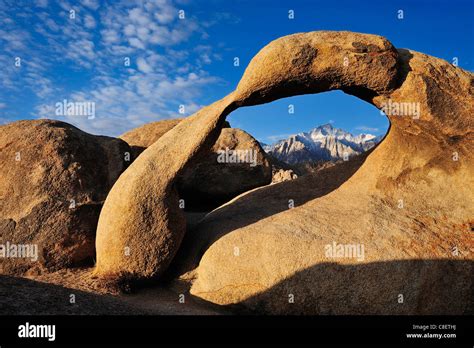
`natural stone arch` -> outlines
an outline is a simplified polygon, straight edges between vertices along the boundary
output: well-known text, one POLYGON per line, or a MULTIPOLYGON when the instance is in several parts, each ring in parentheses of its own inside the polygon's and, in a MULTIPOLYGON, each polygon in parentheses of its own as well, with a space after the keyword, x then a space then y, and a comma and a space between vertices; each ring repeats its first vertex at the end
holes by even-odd
MULTIPOLYGON (((97 234, 97 273, 104 275, 148 279, 158 276, 168 267, 178 248, 185 231, 184 217, 179 208, 174 182, 178 174, 216 141, 225 118, 234 108, 268 102, 283 97, 339 89, 356 96, 380 108, 387 102, 419 102, 421 114, 419 120, 388 115, 391 125, 389 133, 356 174, 331 196, 346 198, 350 192, 357 195, 364 206, 371 207, 384 201, 391 207, 401 192, 414 192, 430 202, 425 208, 451 213, 459 223, 464 223, 474 215, 472 184, 468 189, 459 187, 472 169, 473 120, 472 75, 441 60, 408 50, 397 50, 386 39, 379 36, 346 32, 312 32, 284 37, 269 44, 254 57, 235 91, 221 100, 201 110, 181 123, 144 152, 121 176, 108 195, 100 216, 97 234), (464 160, 453 163, 450 156, 455 149, 464 160), (440 200, 440 196, 460 204, 455 207, 440 200), (432 198, 433 188, 441 191, 432 198), (422 183, 429 179, 429 188, 422 183)), ((243 274, 219 274, 215 262, 222 261, 222 250, 213 246, 205 254, 198 270, 198 279, 192 292, 215 303, 235 303, 269 287, 279 279, 274 279, 256 288, 242 286, 237 293, 225 290, 227 285, 234 285, 243 274)), ((443 250, 455 239, 458 243, 468 243, 468 236, 459 229, 435 238, 443 247, 439 250, 416 244, 412 251, 427 257, 440 257, 443 250)), ((368 261, 384 259, 384 255, 374 252, 368 261)), ((337 209, 333 212, 355 208, 348 204, 337 209)), ((406 242, 405 236, 393 235, 392 238, 406 242)), ((331 206, 323 205, 329 215, 331 206)), ((263 280, 271 276, 259 273, 263 280)), ((289 262, 288 272, 294 271, 289 262)), ((394 251, 390 256, 398 257, 394 251)))

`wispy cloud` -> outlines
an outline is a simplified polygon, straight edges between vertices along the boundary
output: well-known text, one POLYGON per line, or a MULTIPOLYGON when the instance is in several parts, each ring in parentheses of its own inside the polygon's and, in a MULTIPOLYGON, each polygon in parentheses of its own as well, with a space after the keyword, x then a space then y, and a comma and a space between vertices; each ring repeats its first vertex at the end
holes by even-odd
POLYGON ((116 135, 147 122, 164 118, 189 115, 202 106, 197 101, 206 86, 220 81, 206 71, 206 66, 221 57, 211 46, 203 44, 196 47, 183 45, 194 35, 205 38, 207 25, 187 13, 183 19, 178 16, 183 2, 178 5, 170 0, 155 1, 151 0, 105 1, 85 0, 74 2, 37 0, 35 8, 21 7, 0 10, 0 16, 10 27, 0 30, 0 39, 7 49, 0 53, 0 64, 10 66, 0 78, 1 87, 15 89, 18 93, 27 88, 37 96, 38 102, 31 116, 36 117, 61 119, 89 132, 116 135), (56 115, 54 105, 62 100, 95 102, 97 116, 93 119, 56 115), (14 68, 11 52, 24 57, 24 63, 20 70, 14 68), (32 23, 27 31, 18 13, 32 23), (80 83, 69 82, 70 76, 79 76, 80 83))
POLYGON ((113 79, 98 84, 94 89, 77 92, 70 95, 67 99, 73 101, 86 101, 96 103, 96 118, 91 120, 86 117, 76 116, 55 116, 52 112, 54 103, 40 105, 36 108, 38 117, 56 118, 76 125, 83 130, 97 134, 107 130, 110 135, 118 135, 141 124, 159 119, 189 115, 198 110, 201 106, 192 101, 198 95, 202 86, 214 81, 215 78, 208 76, 203 72, 199 75, 194 73, 172 79, 163 74, 147 74, 136 71, 125 80, 113 79), (184 110, 183 115, 178 112, 184 110))

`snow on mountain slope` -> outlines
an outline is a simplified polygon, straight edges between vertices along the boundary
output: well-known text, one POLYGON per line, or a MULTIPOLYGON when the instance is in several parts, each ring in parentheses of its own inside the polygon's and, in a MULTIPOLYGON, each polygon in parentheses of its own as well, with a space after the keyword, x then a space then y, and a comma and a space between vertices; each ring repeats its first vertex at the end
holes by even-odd
POLYGON ((363 153, 376 145, 383 137, 369 134, 360 134, 355 136, 350 133, 338 128, 334 128, 331 124, 325 124, 310 131, 293 135, 286 139, 281 140, 272 145, 261 144, 265 151, 280 160, 290 164, 295 164, 310 161, 326 161, 342 159, 363 153))

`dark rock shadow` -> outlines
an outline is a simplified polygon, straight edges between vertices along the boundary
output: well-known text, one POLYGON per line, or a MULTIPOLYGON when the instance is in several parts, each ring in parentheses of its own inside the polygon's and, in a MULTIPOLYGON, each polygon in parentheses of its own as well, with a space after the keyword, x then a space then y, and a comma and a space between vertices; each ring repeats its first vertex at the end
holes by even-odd
POLYGON ((335 166, 323 169, 315 173, 308 174, 294 180, 258 188, 242 195, 206 215, 199 223, 188 224, 189 228, 178 251, 164 278, 169 279, 193 269, 197 266, 203 254, 214 242, 228 233, 289 209, 289 199, 293 200, 294 207, 301 206, 307 202, 326 195, 335 190, 351 177, 362 165, 370 154, 376 147, 360 155, 353 157, 349 161, 341 163, 335 166), (206 228, 201 228, 204 224, 206 228))
POLYGON ((131 307, 110 295, 101 295, 64 287, 59 285, 50 284, 22 278, 0 275, 0 315, 115 315, 138 314, 151 314, 143 310, 139 310, 131 307), (71 294, 75 295, 75 303, 70 302, 71 294))
POLYGON ((235 312, 257 314, 310 314, 317 315, 372 314, 395 315, 472 315, 474 311, 474 290, 473 286, 474 260, 412 259, 368 263, 357 265, 343 265, 336 263, 321 263, 299 272, 273 286, 264 292, 249 298, 236 305, 230 306, 235 312))

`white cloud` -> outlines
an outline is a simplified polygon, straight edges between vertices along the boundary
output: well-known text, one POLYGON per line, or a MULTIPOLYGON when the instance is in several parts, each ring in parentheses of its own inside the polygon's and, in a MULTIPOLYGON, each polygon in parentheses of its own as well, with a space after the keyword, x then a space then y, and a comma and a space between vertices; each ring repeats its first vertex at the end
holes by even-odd
POLYGON ((135 37, 133 37, 128 40, 130 45, 137 48, 141 49, 145 49, 145 46, 142 41, 135 37))
POLYGON ((101 31, 102 39, 106 45, 113 44, 120 42, 120 38, 121 40, 119 33, 113 29, 107 29, 101 31))
POLYGON ((148 39, 148 38, 150 31, 148 28, 144 27, 141 27, 137 29, 137 35, 142 41, 146 42, 148 39))
POLYGON ((8 51, 12 53, 18 53, 25 50, 29 47, 27 43, 31 37, 29 33, 22 29, 14 28, 15 29, 5 30, 0 29, 0 42, 3 41, 4 47, 2 50, 8 51))
POLYGON ((140 71, 145 73, 149 73, 153 72, 153 68, 149 65, 145 59, 141 57, 140 56, 137 60, 137 66, 140 71))
POLYGON ((54 32, 58 32, 60 30, 60 26, 56 24, 56 23, 53 19, 49 18, 45 18, 44 24, 46 25, 48 29, 54 32))
POLYGON ((51 80, 34 71, 29 71, 24 75, 26 75, 23 79, 30 87, 35 94, 36 94, 38 98, 42 99, 50 97, 54 94, 55 89, 51 80))
POLYGON ((145 13, 141 8, 137 7, 129 11, 129 17, 131 21, 138 24, 139 25, 143 26, 147 25, 150 21, 148 14, 145 13))
POLYGON ((203 105, 194 103, 190 103, 188 104, 183 104, 184 106, 185 113, 186 115, 190 115, 193 114, 205 106, 203 105))
POLYGON ((192 18, 186 18, 186 20, 179 20, 177 15, 179 11, 168 1, 145 1, 135 1, 135 5, 125 10, 121 10, 116 7, 111 7, 107 9, 107 16, 100 21, 106 26, 122 33, 127 37, 135 39, 126 43, 138 49, 142 49, 150 45, 171 46, 185 41, 194 33, 199 30, 199 24, 192 18))
POLYGON ((185 105, 186 115, 193 113, 203 106, 196 100, 203 94, 203 88, 219 80, 202 70, 205 64, 210 64, 215 57, 212 46, 208 45, 196 50, 183 50, 177 45, 204 32, 199 23, 188 14, 185 21, 177 18, 178 10, 169 0, 131 0, 122 2, 83 0, 72 5, 68 1, 62 0, 58 3, 64 11, 57 14, 43 11, 31 12, 30 16, 37 16, 40 20, 30 29, 42 36, 42 40, 34 40, 28 31, 14 26, 0 29, 0 45, 6 42, 5 51, 23 51, 29 58, 25 63, 25 74, 19 81, 8 57, 0 52, 0 63, 2 67, 9 66, 0 76, 0 98, 3 89, 11 87, 21 92, 27 85, 39 99, 32 116, 62 119, 92 133, 117 135, 147 122, 177 116, 179 105, 185 105), (91 101, 96 103, 96 118, 92 120, 86 118, 67 116, 56 116, 54 105, 64 99, 75 101, 91 101), (74 72, 81 73, 84 67, 93 76, 90 81, 85 80, 85 87, 72 91, 56 79, 55 65, 59 63, 74 72), (69 19, 68 12, 71 8, 76 9, 77 16, 76 20, 69 19), (131 66, 124 66, 124 57, 131 57, 131 66))
POLYGON ((201 64, 210 64, 215 60, 222 60, 222 57, 218 54, 214 53, 213 50, 212 46, 208 45, 199 45, 194 48, 194 51, 199 55, 199 59, 201 64))
POLYGON ((178 11, 174 6, 169 5, 167 6, 163 6, 154 14, 154 18, 158 20, 161 24, 166 24, 171 22, 177 17, 178 11))
POLYGON ((72 116, 58 117, 52 113, 51 106, 62 99, 47 104, 39 105, 36 109, 38 117, 57 118, 75 125, 81 129, 96 134, 105 134, 118 135, 132 128, 151 121, 177 116, 179 105, 185 105, 185 115, 189 115, 198 110, 201 106, 192 100, 200 95, 202 87, 217 80, 203 72, 190 74, 172 79, 162 74, 136 72, 125 80, 111 79, 105 84, 90 91, 85 91, 73 94, 66 99, 73 101, 88 101, 96 103, 96 118, 92 120, 82 117, 72 116))
POLYGON ((136 29, 135 25, 131 24, 129 24, 125 26, 123 30, 125 35, 130 36, 132 36, 136 34, 136 29))
POLYGON ((91 67, 92 63, 96 59, 96 54, 94 50, 94 46, 95 46, 94 42, 86 39, 81 39, 79 40, 73 41, 69 43, 67 52, 66 52, 65 56, 69 58, 78 64, 87 67, 87 68, 91 67))
POLYGON ((86 15, 84 18, 84 24, 86 28, 91 29, 95 28, 96 26, 96 22, 94 18, 90 15, 86 15))
POLYGON ((100 5, 98 1, 96 0, 82 0, 81 3, 84 6, 92 10, 96 10, 98 9, 100 5))

